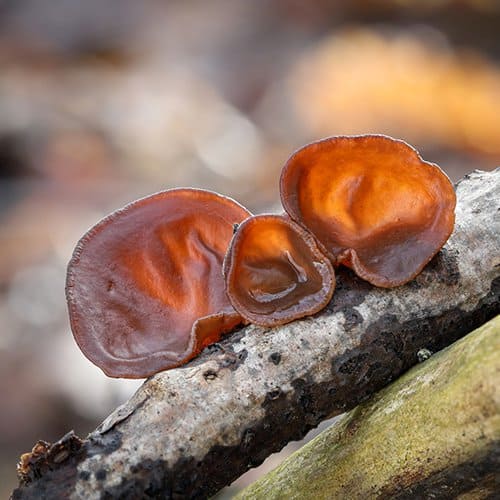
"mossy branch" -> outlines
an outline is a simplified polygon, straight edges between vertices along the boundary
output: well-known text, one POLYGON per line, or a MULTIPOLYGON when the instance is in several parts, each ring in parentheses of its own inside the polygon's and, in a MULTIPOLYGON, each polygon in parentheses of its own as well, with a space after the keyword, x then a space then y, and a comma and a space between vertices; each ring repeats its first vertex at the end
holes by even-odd
POLYGON ((316 499, 345 498, 354 499, 407 497, 418 498, 454 497, 466 492, 475 493, 474 499, 495 493, 500 469, 500 315, 498 317, 410 371, 370 400, 354 409, 290 457, 276 469, 243 491, 237 498, 241 500, 262 499, 316 499))

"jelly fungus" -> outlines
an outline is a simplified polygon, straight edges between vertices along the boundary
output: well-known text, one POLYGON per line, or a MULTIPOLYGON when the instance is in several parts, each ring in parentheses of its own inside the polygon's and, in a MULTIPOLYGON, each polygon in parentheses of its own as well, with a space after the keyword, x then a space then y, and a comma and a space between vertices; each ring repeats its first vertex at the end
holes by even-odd
POLYGON ((307 145, 293 154, 283 169, 280 182, 281 197, 284 208, 292 219, 313 233, 334 264, 348 265, 362 278, 377 286, 392 287, 406 283, 416 276, 445 243, 453 230, 456 196, 451 182, 438 166, 424 161, 414 149, 404 142, 380 135, 333 137, 307 145))
POLYGON ((222 262, 233 233, 233 225, 247 218, 251 214, 235 201, 212 192, 193 189, 174 189, 150 196, 132 203, 108 216, 91 229, 79 242, 69 263, 66 290, 72 330, 76 341, 85 355, 108 375, 114 377, 143 378, 165 369, 181 365, 243 321, 231 305, 225 292, 222 271, 222 262))
POLYGON ((286 216, 270 215, 258 215, 248 219, 241 224, 236 232, 224 261, 224 271, 227 293, 235 309, 247 320, 258 325, 269 327, 280 325, 321 310, 331 299, 335 286, 335 281, 333 269, 328 259, 318 248, 314 238, 286 216))

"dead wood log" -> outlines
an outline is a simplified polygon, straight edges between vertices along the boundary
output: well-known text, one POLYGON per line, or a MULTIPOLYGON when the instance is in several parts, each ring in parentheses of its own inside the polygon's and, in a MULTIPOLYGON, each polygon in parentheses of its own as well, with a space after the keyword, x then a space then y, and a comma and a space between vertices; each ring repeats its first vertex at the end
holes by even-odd
POLYGON ((131 399, 113 413, 83 441, 71 435, 52 445, 41 445, 36 453, 25 456, 20 471, 21 483, 12 498, 141 498, 145 496, 167 498, 204 498, 215 492, 292 440, 300 439, 323 419, 353 408, 417 363, 417 352, 423 348, 436 352, 448 345, 499 313, 500 267, 499 245, 500 233, 500 173, 498 169, 492 173, 474 172, 459 183, 456 228, 448 243, 418 277, 408 285, 391 290, 375 288, 347 271, 339 271, 337 289, 331 303, 319 314, 273 330, 249 326, 226 337, 221 343, 206 349, 201 356, 182 368, 160 373, 147 380, 131 399))
POLYGON ((456 498, 467 493, 467 498, 486 498, 499 493, 500 457, 500 315, 410 371, 369 400, 343 416, 329 428, 288 458, 277 468, 251 485, 237 496, 238 500, 308 499, 439 498, 456 498))

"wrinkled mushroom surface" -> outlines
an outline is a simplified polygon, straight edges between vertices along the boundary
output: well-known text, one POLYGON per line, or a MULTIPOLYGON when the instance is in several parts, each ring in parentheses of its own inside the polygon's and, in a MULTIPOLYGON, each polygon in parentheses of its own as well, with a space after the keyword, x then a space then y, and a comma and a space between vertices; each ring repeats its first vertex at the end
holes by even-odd
POLYGON ((66 289, 72 330, 76 341, 85 355, 108 375, 113 377, 142 378, 162 370, 180 365, 200 352, 203 347, 218 340, 224 334, 243 321, 231 305, 225 292, 222 271, 222 262, 232 236, 234 223, 239 223, 251 214, 233 200, 212 192, 193 189, 173 189, 141 199, 110 215, 93 227, 78 243, 68 268, 66 289))
POLYGON ((287 217, 275 215, 258 215, 248 219, 240 225, 232 241, 224 262, 224 272, 228 295, 235 309, 247 320, 258 325, 270 327, 286 323, 321 310, 331 299, 335 285, 335 281, 333 269, 328 259, 319 249, 313 237, 287 217))
POLYGON ((352 268, 361 277, 377 286, 390 287, 403 284, 415 277, 445 243, 453 230, 456 199, 452 184, 438 166, 422 160, 417 151, 404 142, 380 135, 334 137, 310 144, 297 151, 289 160, 283 169, 280 182, 281 197, 284 208, 291 218, 312 232, 334 264, 344 264, 352 268))

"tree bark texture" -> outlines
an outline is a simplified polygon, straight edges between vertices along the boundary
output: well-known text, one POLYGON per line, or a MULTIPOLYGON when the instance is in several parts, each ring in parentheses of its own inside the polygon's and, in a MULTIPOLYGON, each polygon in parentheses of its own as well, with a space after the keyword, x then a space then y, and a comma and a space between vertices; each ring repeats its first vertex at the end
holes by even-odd
POLYGON ((13 498, 137 498, 146 497, 175 498, 203 498, 211 495, 290 441, 300 439, 322 420, 353 408, 417 363, 417 354, 423 347, 435 353, 499 313, 500 265, 500 173, 499 169, 490 173, 475 171, 457 185, 458 200, 455 230, 447 244, 416 279, 404 286, 393 289, 375 288, 342 268, 337 274, 337 289, 330 304, 319 314, 273 329, 248 326, 227 336, 184 367, 160 373, 148 379, 130 400, 114 412, 83 441, 70 434, 54 445, 40 443, 35 452, 24 457, 20 471, 21 483, 13 498))
POLYGON ((276 469, 250 486, 236 497, 240 500, 315 499, 432 498, 456 498, 466 493, 476 499, 489 497, 500 492, 500 315, 472 333, 413 369, 369 400, 343 416, 333 425, 288 458, 276 469))

